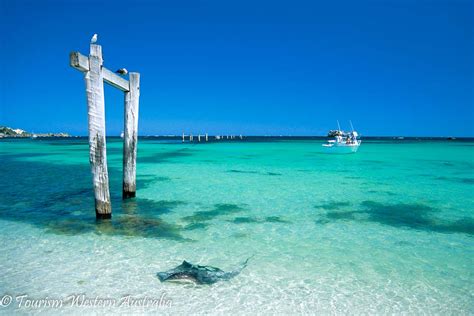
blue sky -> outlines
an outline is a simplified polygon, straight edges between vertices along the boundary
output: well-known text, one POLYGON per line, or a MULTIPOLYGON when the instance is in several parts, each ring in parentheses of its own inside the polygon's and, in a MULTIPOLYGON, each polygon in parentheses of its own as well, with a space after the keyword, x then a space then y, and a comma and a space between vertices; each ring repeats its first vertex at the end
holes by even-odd
MULTIPOLYGON (((141 73, 141 89, 139 130, 141 135, 195 133, 261 135, 322 135, 335 126, 338 118, 347 129, 349 118, 363 135, 474 136, 474 1, 447 0, 443 1, 416 0, 330 1, 139 1, 93 3, 86 1, 14 1, 0 2, 1 50, 0 124, 17 127, 36 132, 63 131, 78 135, 87 135, 87 109, 83 75, 69 66, 69 51, 88 52, 89 40, 93 33, 99 33, 99 42, 103 47, 105 66, 113 70, 122 67, 141 73)), ((117 135, 123 128, 123 93, 106 85, 106 107, 107 135, 117 135)))

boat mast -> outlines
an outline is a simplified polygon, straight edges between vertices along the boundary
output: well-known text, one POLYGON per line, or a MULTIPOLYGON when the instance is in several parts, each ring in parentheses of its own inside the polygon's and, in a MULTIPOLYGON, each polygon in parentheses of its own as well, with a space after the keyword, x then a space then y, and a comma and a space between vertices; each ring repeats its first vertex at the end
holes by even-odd
POLYGON ((350 123, 351 127, 353 133, 354 131, 353 125, 351 120, 350 119, 350 123))
POLYGON ((339 121, 337 119, 338 130, 340 131, 341 130, 340 127, 339 121))

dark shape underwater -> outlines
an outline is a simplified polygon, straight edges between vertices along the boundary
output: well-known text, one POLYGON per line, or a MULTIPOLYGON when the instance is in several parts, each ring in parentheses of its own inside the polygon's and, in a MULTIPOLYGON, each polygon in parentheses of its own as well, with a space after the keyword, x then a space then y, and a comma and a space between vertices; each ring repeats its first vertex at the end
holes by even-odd
POLYGON ((198 284, 212 284, 217 282, 221 280, 228 280, 238 275, 247 265, 250 258, 249 258, 242 263, 240 267, 233 271, 227 272, 215 267, 209 266, 196 265, 185 261, 180 265, 172 269, 165 272, 161 272, 157 273, 157 277, 159 278, 161 282, 170 281, 188 280, 193 281, 198 284))

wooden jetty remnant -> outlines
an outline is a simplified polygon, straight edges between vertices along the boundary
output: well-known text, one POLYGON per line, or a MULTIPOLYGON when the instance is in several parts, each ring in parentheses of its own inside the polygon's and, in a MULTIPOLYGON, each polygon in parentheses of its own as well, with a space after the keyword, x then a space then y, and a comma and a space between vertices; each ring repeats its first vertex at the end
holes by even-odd
POLYGON ((125 93, 124 112, 123 182, 123 199, 136 196, 136 164, 137 146, 140 79, 139 73, 130 72, 128 80, 107 69, 103 66, 102 47, 95 43, 98 35, 94 35, 90 45, 90 53, 88 57, 76 52, 70 52, 70 66, 84 73, 85 78, 88 110, 88 126, 89 136, 90 162, 94 188, 96 217, 100 219, 107 219, 111 218, 112 211, 110 198, 106 151, 105 112, 104 89, 103 83, 105 82, 125 93))
POLYGON ((129 74, 129 91, 125 92, 124 123, 124 134, 123 157, 123 186, 122 195, 124 199, 130 198, 136 196, 136 160, 137 152, 138 130, 138 121, 139 99, 140 92, 139 88, 140 74, 133 72, 129 74))

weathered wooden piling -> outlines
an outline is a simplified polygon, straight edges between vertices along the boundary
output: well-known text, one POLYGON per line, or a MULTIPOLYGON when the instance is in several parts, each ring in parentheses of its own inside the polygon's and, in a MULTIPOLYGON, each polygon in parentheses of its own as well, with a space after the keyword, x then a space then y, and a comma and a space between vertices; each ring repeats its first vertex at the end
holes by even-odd
POLYGON ((86 72, 85 77, 86 88, 88 108, 88 120, 89 140, 90 154, 89 158, 90 162, 94 188, 96 217, 102 219, 111 218, 111 205, 109 187, 109 182, 107 166, 105 128, 105 109, 102 67, 103 62, 102 55, 102 50, 100 45, 90 44, 89 71, 86 72))
POLYGON ((134 197, 136 196, 136 162, 137 150, 138 128, 139 99, 140 91, 139 83, 140 79, 140 74, 133 72, 129 74, 129 91, 125 93, 124 122, 124 134, 123 157, 123 186, 122 195, 124 199, 134 197))
POLYGON ((140 75, 136 73, 130 73, 130 82, 114 73, 103 66, 102 49, 100 45, 94 44, 97 39, 95 34, 95 40, 91 41, 89 58, 77 52, 71 52, 70 57, 70 65, 85 74, 88 114, 90 162, 94 188, 96 217, 100 219, 110 219, 112 213, 109 188, 109 182, 107 166, 106 147, 105 116, 104 89, 103 84, 105 82, 125 92, 124 145, 123 170, 123 198, 134 197, 136 193, 136 169, 137 139, 140 75))

